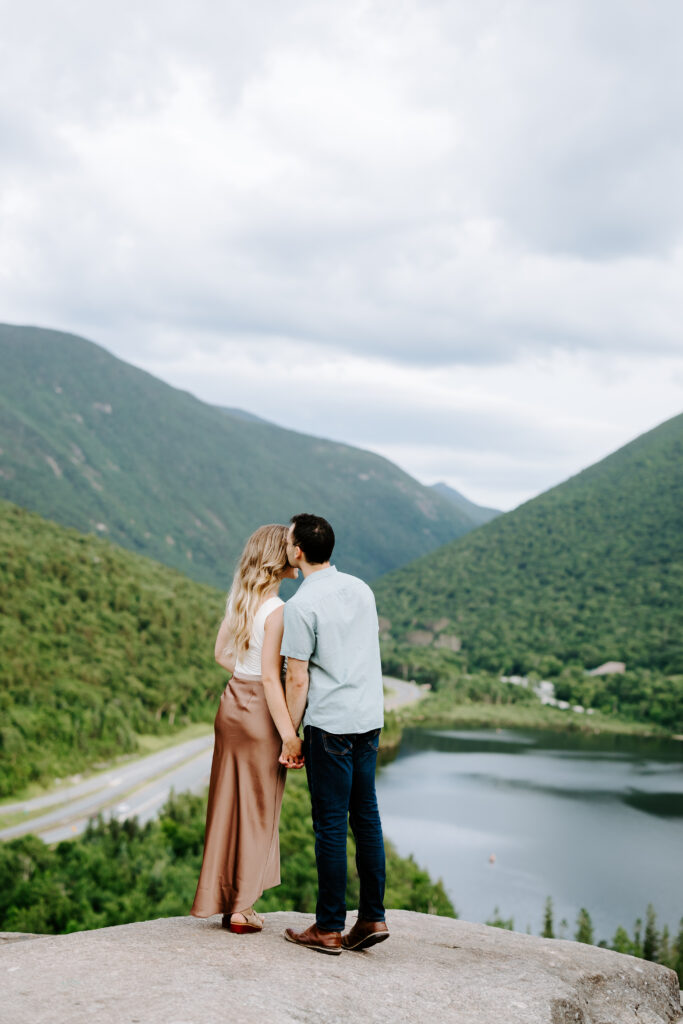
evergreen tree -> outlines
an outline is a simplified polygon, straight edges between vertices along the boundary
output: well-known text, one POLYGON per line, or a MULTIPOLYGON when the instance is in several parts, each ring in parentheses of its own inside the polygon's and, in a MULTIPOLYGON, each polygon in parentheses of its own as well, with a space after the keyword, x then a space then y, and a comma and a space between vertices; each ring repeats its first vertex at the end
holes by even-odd
POLYGON ((587 944, 594 944, 594 930, 592 921, 589 913, 585 908, 581 908, 577 918, 577 929, 575 935, 575 941, 587 944))
POLYGON ((502 917, 499 907, 495 906, 493 913, 493 917, 485 922, 487 926, 499 928, 505 930, 514 931, 514 919, 510 918, 506 919, 502 917))
POLYGON ((617 952, 630 955, 634 955, 634 945, 626 930, 623 926, 619 926, 616 930, 610 948, 617 952))
POLYGON ((648 904, 646 915, 646 920, 643 944, 643 955, 644 959, 658 963, 659 955, 660 937, 656 925, 656 914, 652 904, 648 904))
POLYGON ((676 940, 675 947, 675 957, 672 966, 678 975, 680 981, 683 985, 683 918, 680 919, 679 930, 676 940))
POLYGON ((546 938, 554 938, 553 913, 553 907, 552 898, 548 896, 545 903, 544 916, 544 925, 542 935, 546 938))
POLYGON ((670 933, 667 925, 664 925, 660 936, 659 947, 659 954, 658 959, 661 964, 669 965, 672 954, 670 943, 670 933))

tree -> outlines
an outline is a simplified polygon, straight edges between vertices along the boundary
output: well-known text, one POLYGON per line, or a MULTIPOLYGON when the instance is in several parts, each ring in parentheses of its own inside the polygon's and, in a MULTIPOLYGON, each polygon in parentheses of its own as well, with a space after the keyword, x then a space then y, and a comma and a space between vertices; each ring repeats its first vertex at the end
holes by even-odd
POLYGON ((658 959, 659 962, 668 966, 672 953, 670 943, 670 936, 668 926, 665 925, 662 930, 660 937, 658 959))
POLYGON ((542 933, 543 937, 551 939, 555 937, 554 933, 553 918, 553 907, 552 898, 548 896, 545 903, 544 916, 544 925, 542 933))
MULTIPOLYGON (((206 810, 205 798, 187 793, 170 797, 159 818, 140 826, 135 819, 105 821, 103 817, 92 821, 83 836, 48 847, 38 837, 26 836, 0 844, 0 929, 55 934, 186 914, 192 902, 201 864, 206 810)), ((315 911, 317 880, 313 835, 310 825, 310 800, 304 777, 290 778, 283 803, 279 832, 284 870, 282 885, 266 891, 258 904, 261 911, 286 910, 315 911)), ((388 906, 455 917, 455 911, 441 882, 434 883, 412 858, 402 858, 387 841, 388 906)), ((354 863, 354 844, 349 842, 348 906, 358 906, 359 885, 354 863)))
POLYGON ((683 918, 680 919, 679 931, 676 940, 676 956, 672 966, 678 975, 680 981, 683 983, 683 918))
POLYGON ((514 919, 510 918, 506 919, 502 918, 499 907, 495 906, 493 914, 493 918, 485 922, 488 926, 513 931, 514 929, 514 919))
POLYGON ((610 948, 617 952, 630 955, 634 955, 634 945, 625 928, 620 925, 616 930, 610 948))
POLYGON ((659 954, 660 938, 656 925, 656 914, 652 904, 648 904, 646 915, 646 920, 644 937, 643 942, 643 955, 644 959, 658 963, 659 954))
POLYGON ((594 930, 592 921, 589 913, 585 908, 581 908, 577 918, 577 929, 575 935, 575 941, 588 944, 594 944, 594 930))

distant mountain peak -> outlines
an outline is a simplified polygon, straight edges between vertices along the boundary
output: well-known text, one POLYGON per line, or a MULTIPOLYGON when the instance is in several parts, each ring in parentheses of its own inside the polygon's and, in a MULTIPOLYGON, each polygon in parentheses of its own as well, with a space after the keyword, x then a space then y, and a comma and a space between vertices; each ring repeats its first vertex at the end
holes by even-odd
POLYGON ((444 482, 439 482, 431 486, 432 490, 444 497, 463 512, 469 516, 475 525, 480 525, 493 519, 497 516, 501 514, 500 510, 490 508, 478 505, 468 499, 460 492, 444 482))
POLYGON ((338 540, 335 556, 340 566, 369 580, 404 563, 407 552, 423 554, 475 526, 471 516, 379 455, 343 444, 285 429, 243 410, 209 405, 114 356, 96 344, 76 335, 41 328, 0 325, 0 496, 82 532, 105 533, 112 541, 177 568, 194 578, 226 588, 245 538, 263 522, 284 522, 301 509, 313 510, 333 521, 338 540))
POLYGON ((461 643, 461 658, 468 667, 506 673, 551 672, 566 664, 593 666, 618 660, 633 669, 650 669, 672 674, 683 672, 683 413, 644 434, 597 463, 524 504, 374 583, 381 615, 390 622, 393 641, 400 645, 441 615, 450 619, 461 643))

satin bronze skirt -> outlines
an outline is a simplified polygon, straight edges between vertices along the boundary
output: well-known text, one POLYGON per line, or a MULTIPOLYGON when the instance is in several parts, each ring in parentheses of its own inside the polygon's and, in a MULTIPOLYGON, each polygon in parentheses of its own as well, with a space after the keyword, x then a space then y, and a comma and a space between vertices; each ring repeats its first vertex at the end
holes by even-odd
POLYGON ((191 915, 203 918, 219 913, 229 914, 251 907, 265 890, 280 884, 280 871, 278 826, 287 770, 277 762, 282 742, 268 710, 262 683, 244 681, 232 676, 223 694, 214 724, 215 740, 209 790, 203 861, 191 915))

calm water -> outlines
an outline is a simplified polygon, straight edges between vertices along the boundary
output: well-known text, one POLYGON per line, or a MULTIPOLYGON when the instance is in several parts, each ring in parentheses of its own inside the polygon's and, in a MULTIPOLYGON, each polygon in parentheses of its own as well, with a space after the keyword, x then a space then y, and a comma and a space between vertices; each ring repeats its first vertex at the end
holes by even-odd
POLYGON ((556 926, 563 917, 569 921, 568 938, 573 936, 578 909, 584 905, 592 915, 597 938, 611 939, 619 923, 632 932, 635 919, 644 916, 648 901, 656 907, 660 924, 667 923, 674 933, 683 914, 683 743, 610 736, 581 736, 517 730, 448 731, 415 729, 406 731, 396 760, 379 771, 377 785, 385 834, 404 855, 411 853, 432 876, 442 878, 461 918, 484 922, 497 906, 504 917, 513 917, 516 930, 541 931, 545 896, 553 896, 556 926))

